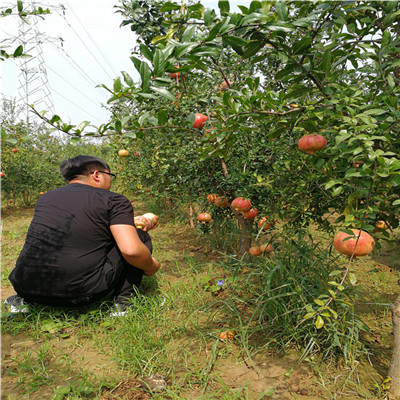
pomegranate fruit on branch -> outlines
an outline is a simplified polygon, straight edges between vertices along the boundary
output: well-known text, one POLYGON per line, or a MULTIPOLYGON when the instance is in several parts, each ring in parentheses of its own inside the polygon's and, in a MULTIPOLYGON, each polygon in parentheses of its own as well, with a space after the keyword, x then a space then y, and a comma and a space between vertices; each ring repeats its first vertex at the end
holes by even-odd
POLYGON ((325 137, 321 135, 315 134, 310 134, 304 136, 299 139, 298 144, 299 149, 304 152, 311 155, 316 154, 314 153, 323 149, 327 146, 327 141, 325 137))
POLYGON ((246 199, 239 197, 237 198, 236 198, 232 201, 231 206, 232 209, 238 212, 245 212, 250 210, 252 206, 252 205, 249 199, 246 199))
POLYGON ((333 244, 337 251, 341 253, 350 257, 354 253, 353 258, 367 255, 372 252, 375 244, 373 237, 366 232, 359 229, 351 229, 353 235, 346 233, 341 231, 336 234, 334 238, 333 244))
POLYGON ((210 222, 212 217, 211 216, 210 214, 205 212, 206 213, 202 213, 198 214, 197 219, 199 222, 204 223, 210 222))

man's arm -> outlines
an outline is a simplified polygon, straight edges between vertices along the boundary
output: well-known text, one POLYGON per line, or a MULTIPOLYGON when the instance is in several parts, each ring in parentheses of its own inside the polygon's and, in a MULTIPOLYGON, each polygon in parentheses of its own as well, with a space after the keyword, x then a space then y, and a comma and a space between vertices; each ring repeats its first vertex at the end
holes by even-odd
POLYGON ((150 252, 147 248, 141 241, 134 226, 118 224, 118 225, 110 225, 111 232, 125 260, 130 264, 138 268, 143 270, 145 275, 150 276, 154 275, 160 267, 160 265, 156 259, 151 256, 150 252))

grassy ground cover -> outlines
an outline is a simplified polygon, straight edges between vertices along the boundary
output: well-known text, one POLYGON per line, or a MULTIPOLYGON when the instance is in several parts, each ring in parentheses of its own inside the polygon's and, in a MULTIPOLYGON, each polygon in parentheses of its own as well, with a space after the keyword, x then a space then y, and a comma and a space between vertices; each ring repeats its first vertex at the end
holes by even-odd
MULTIPOLYGON (((399 260, 394 250, 384 249, 378 257, 357 259, 351 267, 356 279, 348 290, 356 307, 334 307, 340 317, 327 319, 324 328, 317 331, 313 324, 299 324, 309 302, 321 292, 316 283, 331 279, 328 272, 344 269, 347 260, 337 257, 328 257, 329 248, 327 244, 310 247, 305 239, 282 242, 276 246, 276 257, 239 260, 215 248, 216 239, 186 224, 168 220, 160 214, 161 225, 152 232, 156 257, 164 267, 156 277, 146 278, 139 294, 132 314, 122 318, 110 318, 108 305, 98 305, 80 312, 35 306, 28 315, 9 315, 3 305, 2 322, 2 399, 14 400, 19 399, 201 399, 368 399, 385 398, 384 381, 387 371, 392 340, 391 335, 390 305, 398 293, 397 283, 399 260), (234 330, 235 340, 220 340, 220 332, 234 330), (311 258, 311 252, 320 256, 311 258)), ((33 214, 33 208, 18 209, 13 208, 2 210, 2 300, 14 293, 7 279, 23 244, 24 237, 33 214)), ((141 213, 146 211, 142 205, 136 211, 141 213)))

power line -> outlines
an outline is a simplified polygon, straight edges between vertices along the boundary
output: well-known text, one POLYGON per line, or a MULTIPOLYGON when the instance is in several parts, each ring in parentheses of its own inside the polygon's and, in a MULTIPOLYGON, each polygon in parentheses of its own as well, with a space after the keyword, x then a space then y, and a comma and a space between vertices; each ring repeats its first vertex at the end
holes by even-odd
POLYGON ((60 49, 59 47, 53 44, 53 46, 59 53, 63 58, 67 60, 74 69, 85 79, 92 85, 96 86, 96 84, 91 77, 87 74, 85 70, 80 67, 69 55, 62 46, 60 49))
POLYGON ((74 11, 69 3, 67 3, 70 9, 79 23, 86 33, 91 41, 94 45, 100 54, 107 64, 111 69, 115 76, 119 74, 115 71, 115 69, 111 63, 106 59, 104 55, 95 42, 92 38, 90 34, 85 27, 81 22, 77 15, 74 11))
POLYGON ((88 112, 83 108, 75 103, 65 96, 60 93, 54 89, 52 89, 53 91, 61 97, 65 99, 67 101, 72 104, 79 109, 84 110, 86 114, 87 114, 93 118, 97 120, 99 118, 88 112))
MULTIPOLYGON (((65 13, 64 11, 62 16, 67 24, 78 38, 82 43, 84 46, 92 56, 97 62, 102 69, 111 80, 113 80, 113 79, 106 70, 97 58, 83 40, 79 35, 68 21, 66 18, 65 13)), ((64 9, 65 11, 65 8, 64 9)))
POLYGON ((68 84, 81 94, 87 99, 95 105, 98 106, 98 103, 96 103, 91 99, 84 93, 79 89, 67 80, 61 75, 55 71, 55 70, 48 66, 47 68, 50 70, 62 79, 68 84))

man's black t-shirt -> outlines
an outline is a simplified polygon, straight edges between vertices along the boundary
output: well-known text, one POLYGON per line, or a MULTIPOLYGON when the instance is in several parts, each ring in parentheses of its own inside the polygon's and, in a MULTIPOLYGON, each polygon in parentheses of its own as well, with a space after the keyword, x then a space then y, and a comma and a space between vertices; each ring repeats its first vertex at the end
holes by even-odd
POLYGON ((40 198, 36 206, 34 217, 30 225, 24 246, 9 279, 18 293, 27 297, 40 296, 54 298, 74 299, 81 298, 102 292, 107 289, 103 268, 107 253, 116 245, 110 230, 111 225, 121 224, 134 226, 133 211, 132 205, 125 196, 103 189, 93 187, 88 185, 73 183, 46 193, 40 198))

